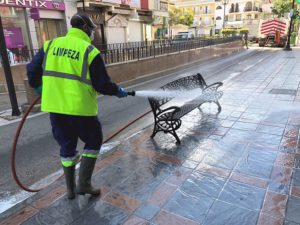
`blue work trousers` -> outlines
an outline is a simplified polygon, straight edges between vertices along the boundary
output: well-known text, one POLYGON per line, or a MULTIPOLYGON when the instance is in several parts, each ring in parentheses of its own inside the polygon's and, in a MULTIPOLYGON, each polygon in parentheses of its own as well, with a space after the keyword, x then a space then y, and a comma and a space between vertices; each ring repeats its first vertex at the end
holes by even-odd
POLYGON ((84 150, 96 150, 100 151, 102 143, 103 137, 101 125, 97 117, 98 116, 77 116, 60 114, 54 113, 50 113, 50 118, 52 129, 53 136, 60 146, 60 156, 66 158, 70 157, 74 157, 77 153, 76 149, 77 145, 78 139, 79 138, 85 143, 84 150))

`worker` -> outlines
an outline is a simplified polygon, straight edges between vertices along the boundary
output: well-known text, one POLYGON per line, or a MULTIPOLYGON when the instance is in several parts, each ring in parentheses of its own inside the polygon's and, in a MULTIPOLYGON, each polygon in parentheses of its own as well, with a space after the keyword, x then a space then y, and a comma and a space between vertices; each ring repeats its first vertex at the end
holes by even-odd
POLYGON ((248 32, 245 32, 244 35, 244 40, 246 48, 249 49, 248 46, 248 32))
POLYGON ((112 81, 107 73, 106 67, 100 55, 100 51, 90 43, 93 39, 96 26, 86 13, 75 13, 70 22, 72 27, 65 36, 56 38, 45 42, 42 47, 27 66, 27 74, 30 86, 34 88, 37 93, 41 94, 41 110, 50 113, 50 119, 53 135, 60 146, 60 156, 66 182, 68 198, 73 200, 77 194, 89 194, 96 196, 101 194, 100 189, 94 188, 91 184, 91 179, 94 168, 102 143, 102 130, 101 125, 97 117, 98 110, 97 97, 97 92, 106 95, 114 95, 120 98, 127 96, 127 92, 112 81), (76 150, 78 138, 82 140, 85 144, 83 152, 81 155, 81 162, 77 187, 75 180, 75 165, 79 160, 80 156, 76 150))

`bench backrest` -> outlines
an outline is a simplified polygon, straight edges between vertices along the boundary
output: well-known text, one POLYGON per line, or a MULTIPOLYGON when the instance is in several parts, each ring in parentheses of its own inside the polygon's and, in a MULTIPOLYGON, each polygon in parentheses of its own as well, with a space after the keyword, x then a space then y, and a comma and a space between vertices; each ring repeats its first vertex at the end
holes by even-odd
MULTIPOLYGON (((178 79, 170 82, 166 84, 159 88, 159 89, 167 91, 169 90, 172 91, 177 91, 192 90, 198 88, 204 89, 207 85, 204 79, 200 73, 197 73, 197 74, 184 77, 178 79)), ((149 97, 148 100, 150 104, 152 110, 155 116, 160 110, 160 106, 161 106, 166 103, 173 99, 175 97, 149 97)))

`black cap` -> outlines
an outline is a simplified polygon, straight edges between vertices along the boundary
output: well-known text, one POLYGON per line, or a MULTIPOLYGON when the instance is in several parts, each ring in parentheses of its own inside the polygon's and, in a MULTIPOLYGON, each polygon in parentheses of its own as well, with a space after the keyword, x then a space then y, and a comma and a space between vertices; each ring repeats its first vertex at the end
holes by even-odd
POLYGON ((97 29, 97 26, 87 14, 83 12, 79 12, 79 13, 74 14, 71 19, 70 23, 72 27, 81 27, 85 25, 86 24, 91 28, 95 29, 96 27, 97 29))

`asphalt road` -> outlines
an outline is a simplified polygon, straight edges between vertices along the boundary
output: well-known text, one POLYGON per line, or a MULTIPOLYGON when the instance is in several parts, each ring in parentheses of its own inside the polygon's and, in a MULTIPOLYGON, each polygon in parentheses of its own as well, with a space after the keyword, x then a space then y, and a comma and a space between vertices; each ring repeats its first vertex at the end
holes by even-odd
MULTIPOLYGON (((17 158, 17 172, 22 182, 28 186, 36 182, 61 169, 59 154, 59 147, 52 137, 48 114, 43 114, 28 119, 22 131, 18 145, 17 158)), ((256 50, 252 49, 217 59, 204 62, 179 71, 160 78, 141 83, 132 87, 127 87, 127 90, 151 90, 155 89, 171 80, 184 76, 193 74, 199 72, 204 76, 208 84, 218 81, 223 81, 225 86, 230 79, 232 75, 239 73, 241 76, 244 70, 250 70, 254 66, 263 66, 272 60, 272 56, 275 54, 274 50, 256 50)), ((102 124, 105 140, 121 128, 144 113, 150 110, 149 104, 146 98, 129 96, 123 99, 109 96, 103 96, 99 98, 99 117, 102 124)), ((0 202, 4 201, 21 190, 15 183, 12 177, 10 169, 10 155, 12 142, 18 123, 12 123, 0 127, 0 190, 0 202)), ((139 131, 145 127, 153 123, 153 118, 151 114, 148 114, 113 139, 114 140, 121 140, 139 131)), ((82 150, 83 144, 79 141, 77 149, 82 150)))

